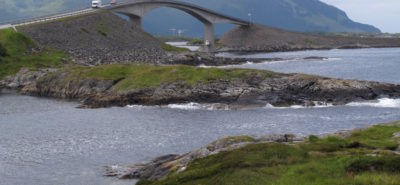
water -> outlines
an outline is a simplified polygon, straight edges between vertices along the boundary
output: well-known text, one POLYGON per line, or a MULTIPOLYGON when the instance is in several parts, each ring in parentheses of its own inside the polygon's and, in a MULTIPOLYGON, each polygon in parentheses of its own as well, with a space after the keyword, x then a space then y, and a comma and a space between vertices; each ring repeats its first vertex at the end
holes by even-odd
POLYGON ((359 49, 337 50, 310 51, 290 52, 266 53, 262 53, 246 55, 237 55, 229 53, 223 53, 221 56, 254 58, 280 58, 284 59, 283 61, 269 62, 257 64, 246 64, 233 67, 238 67, 258 69, 263 69, 287 73, 303 73, 319 75, 331 77, 350 79, 355 79, 373 81, 387 82, 400 84, 400 48, 373 49, 359 49), (313 56, 323 57, 327 59, 319 60, 305 60, 304 58, 313 56))
POLYGON ((186 41, 182 42, 167 42, 165 43, 176 47, 177 47, 189 49, 191 51, 196 51, 200 49, 200 46, 194 46, 188 45, 188 42, 186 41))
MULTIPOLYGON (((72 102, 8 94, 0 94, 0 185, 6 185, 33 184, 37 185, 104 184, 132 184, 132 181, 122 181, 111 178, 101 177, 103 165, 122 164, 129 164, 151 159, 160 155, 175 153, 183 153, 203 146, 220 137, 235 135, 262 135, 274 133, 292 133, 301 135, 331 133, 340 130, 347 130, 367 126, 373 124, 400 120, 400 100, 384 99, 368 102, 355 102, 345 106, 310 108, 299 107, 285 108, 274 108, 270 106, 263 108, 239 110, 213 110, 211 105, 201 105, 194 103, 156 107, 132 106, 121 108, 95 109, 80 109, 74 108, 79 104, 72 102)), ((358 79, 373 78, 386 82, 399 82, 399 74, 389 72, 399 67, 399 63, 395 65, 399 58, 398 49, 346 50, 288 53, 276 55, 288 55, 288 58, 312 55, 341 59, 330 61, 309 61, 295 60, 289 62, 247 65, 248 67, 265 68, 274 68, 282 70, 306 70, 308 64, 312 63, 320 66, 314 71, 308 69, 309 73, 320 73, 335 65, 339 62, 346 66, 345 61, 350 61, 357 68, 365 70, 353 70, 354 74, 346 73, 349 69, 345 68, 328 75, 350 74, 345 78, 354 78, 358 79), (354 52, 357 59, 351 59, 349 51, 354 52), (376 53, 368 57, 362 57, 364 54, 376 53), (295 64, 298 68, 290 68, 295 64), (387 74, 381 73, 387 69, 387 74)))

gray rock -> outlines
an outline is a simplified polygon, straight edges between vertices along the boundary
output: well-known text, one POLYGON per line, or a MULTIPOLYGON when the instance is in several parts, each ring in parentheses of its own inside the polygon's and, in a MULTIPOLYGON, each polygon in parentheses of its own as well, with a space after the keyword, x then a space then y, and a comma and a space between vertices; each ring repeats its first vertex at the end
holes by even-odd
POLYGON ((6 88, 12 89, 16 89, 31 85, 32 84, 36 83, 36 82, 38 79, 43 77, 49 73, 57 71, 57 69, 41 69, 33 71, 25 68, 22 68, 16 75, 7 77, 2 81, 3 86, 6 88))
POLYGON ((399 139, 400 139, 400 132, 396 132, 398 133, 394 133, 393 136, 394 138, 399 139))

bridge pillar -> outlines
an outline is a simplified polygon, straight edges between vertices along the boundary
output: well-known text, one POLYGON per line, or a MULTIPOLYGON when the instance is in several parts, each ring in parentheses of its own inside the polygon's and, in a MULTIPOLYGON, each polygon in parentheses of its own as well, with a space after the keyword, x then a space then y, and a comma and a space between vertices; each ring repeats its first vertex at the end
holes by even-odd
POLYGON ((135 15, 128 15, 129 17, 130 22, 136 27, 139 27, 137 28, 142 29, 142 17, 135 15))
POLYGON ((207 22, 205 23, 204 24, 204 39, 205 44, 204 48, 205 52, 213 52, 215 50, 214 41, 215 43, 214 32, 214 24, 212 23, 207 22))

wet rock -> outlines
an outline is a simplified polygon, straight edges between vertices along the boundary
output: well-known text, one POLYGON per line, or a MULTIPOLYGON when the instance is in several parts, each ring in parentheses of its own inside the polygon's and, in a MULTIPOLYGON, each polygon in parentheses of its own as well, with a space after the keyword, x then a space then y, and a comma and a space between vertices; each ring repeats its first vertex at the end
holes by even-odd
POLYGON ((214 54, 215 53, 192 52, 186 52, 182 53, 173 53, 169 54, 167 58, 160 63, 167 64, 181 64, 195 66, 202 66, 200 65, 208 66, 215 66, 234 65, 238 65, 248 63, 258 63, 272 61, 279 61, 284 59, 278 58, 261 58, 257 59, 251 58, 243 58, 237 57, 239 58, 219 57, 214 54))

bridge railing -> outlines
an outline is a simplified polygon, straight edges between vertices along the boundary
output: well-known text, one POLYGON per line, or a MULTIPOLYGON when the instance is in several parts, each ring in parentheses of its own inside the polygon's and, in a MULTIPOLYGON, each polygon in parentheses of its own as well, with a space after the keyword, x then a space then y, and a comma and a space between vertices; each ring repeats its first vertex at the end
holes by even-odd
POLYGON ((29 18, 24 18, 16 20, 7 21, 3 22, 0 22, 0 25, 21 25, 33 23, 42 22, 66 17, 88 13, 95 11, 95 10, 88 7, 84 7, 86 8, 73 9, 67 10, 60 12, 57 13, 40 16, 29 18))

